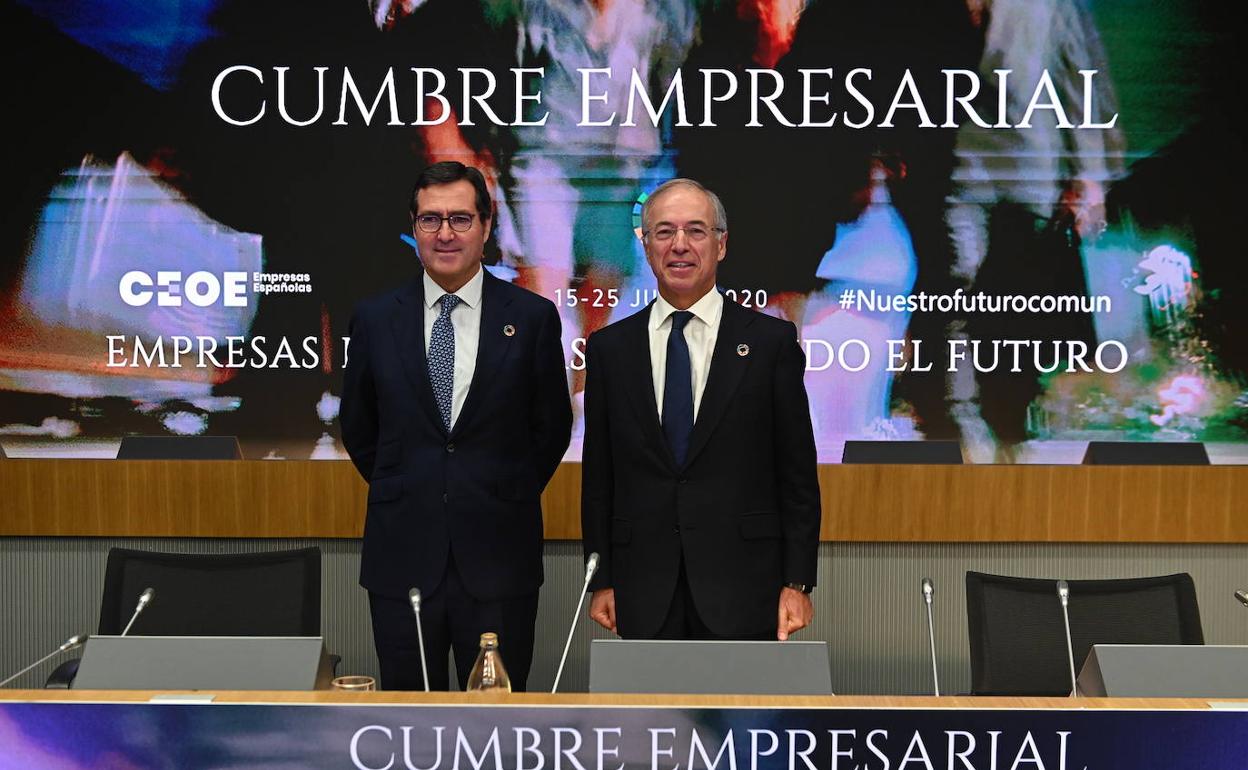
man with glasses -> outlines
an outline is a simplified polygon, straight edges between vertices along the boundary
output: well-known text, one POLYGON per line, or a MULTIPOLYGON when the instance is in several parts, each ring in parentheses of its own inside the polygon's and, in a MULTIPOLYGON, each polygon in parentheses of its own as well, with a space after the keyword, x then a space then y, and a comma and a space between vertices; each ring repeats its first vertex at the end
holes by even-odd
POLYGON ((383 689, 422 689, 420 649, 408 590, 421 591, 424 641, 431 689, 449 689, 448 650, 452 650, 461 689, 477 656, 480 633, 494 631, 514 689, 524 690, 532 656, 539 585, 543 582, 541 493, 568 447, 572 420, 556 309, 550 301, 491 276, 480 264, 492 221, 491 197, 481 172, 454 161, 431 165, 419 175, 412 198, 412 221, 423 273, 405 287, 360 303, 352 320, 341 410, 344 445, 369 486, 360 582, 368 592, 383 689))
POLYGON ((590 616, 599 624, 628 638, 697 639, 786 639, 814 618, 809 593, 815 584, 820 512, 815 446, 803 381, 805 362, 793 324, 727 302, 716 289, 716 269, 727 253, 727 221, 718 197, 693 180, 675 179, 660 186, 642 205, 644 251, 658 284, 659 297, 647 308, 594 334, 588 342, 582 517, 585 551, 600 553, 600 568, 591 584, 590 616))

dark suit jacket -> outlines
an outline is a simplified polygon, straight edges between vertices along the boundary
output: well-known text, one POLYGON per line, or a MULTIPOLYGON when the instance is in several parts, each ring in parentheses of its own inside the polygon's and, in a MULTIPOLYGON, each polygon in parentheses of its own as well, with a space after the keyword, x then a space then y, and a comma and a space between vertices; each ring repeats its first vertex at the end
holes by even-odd
POLYGON ((486 602, 535 592, 542 583, 542 517, 539 496, 557 467, 570 440, 571 415, 557 311, 551 302, 485 272, 479 347, 474 376, 462 410, 449 436, 442 423, 428 377, 424 337, 424 286, 420 276, 405 287, 361 302, 352 318, 341 414, 344 443, 359 472, 369 483, 360 583, 367 590, 389 597, 404 599, 412 586, 429 595, 439 585, 451 552, 469 594, 486 602))
POLYGON ((682 550, 695 607, 708 629, 725 636, 758 634, 776 628, 779 592, 785 582, 815 584, 820 511, 815 447, 803 380, 804 360, 793 324, 745 309, 726 299, 712 361, 684 467, 677 467, 659 423, 651 372, 647 325, 650 307, 598 332, 588 340, 582 515, 585 550, 600 553, 600 568, 590 588, 615 588, 618 629, 626 637, 652 636, 664 621, 676 583, 682 550))

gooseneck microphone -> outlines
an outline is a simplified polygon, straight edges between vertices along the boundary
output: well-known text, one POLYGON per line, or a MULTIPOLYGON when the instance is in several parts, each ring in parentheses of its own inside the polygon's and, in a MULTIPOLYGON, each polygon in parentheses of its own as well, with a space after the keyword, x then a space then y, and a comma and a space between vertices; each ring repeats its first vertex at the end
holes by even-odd
POLYGON ((1068 582, 1064 580, 1058 580, 1056 584, 1057 592, 1061 605, 1065 629, 1066 645, 1071 684, 1071 697, 1077 697, 1077 683, 1073 653, 1073 649, 1068 612, 1068 604, 1070 593, 1068 582))
POLYGON ((1248 591, 1242 590, 1237 590, 1235 593, 1235 597, 1240 603, 1246 607, 1248 607, 1248 591))
POLYGON ((422 679, 424 683, 424 691, 429 693, 430 687, 427 671, 426 653, 423 638, 423 629, 421 619, 421 612, 422 596, 421 591, 417 588, 413 587, 408 594, 410 603, 415 617, 418 637, 418 642, 422 674, 422 679))
POLYGON ((68 639, 53 651, 0 682, 0 688, 5 686, 27 672, 43 663, 62 652, 78 648, 87 640, 86 634, 77 634, 68 639))
POLYGON ((564 669, 570 646, 588 587, 598 567, 600 557, 597 552, 592 552, 589 557, 586 564, 586 573, 576 608, 573 614, 567 637, 552 689, 552 694, 557 692, 562 673, 564 669))
POLYGON ((940 694, 934 634, 933 613, 934 583, 930 578, 924 576, 921 580, 921 591, 926 607, 930 653, 931 657, 932 675, 934 695, 939 698, 940 694))
POLYGON ((129 621, 120 635, 123 637, 127 635, 130 629, 139 616, 154 599, 155 593, 154 588, 148 587, 141 593, 134 611, 129 621))

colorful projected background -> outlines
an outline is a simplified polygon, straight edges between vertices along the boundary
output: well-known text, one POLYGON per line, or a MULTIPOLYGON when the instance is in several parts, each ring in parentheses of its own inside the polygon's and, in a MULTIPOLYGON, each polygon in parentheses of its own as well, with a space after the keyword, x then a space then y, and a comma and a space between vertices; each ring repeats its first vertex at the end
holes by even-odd
POLYGON ((406 208, 412 180, 427 162, 456 158, 486 170, 498 207, 487 259, 494 273, 545 295, 560 307, 578 429, 567 459, 578 460, 584 337, 643 307, 655 291, 637 236, 639 202, 665 178, 692 176, 720 194, 729 215, 729 249, 719 277, 728 298, 795 322, 808 358, 807 384, 822 462, 838 462, 845 439, 960 439, 973 462, 1079 462, 1087 440, 1205 440, 1215 462, 1248 462, 1248 350, 1239 333, 1248 308, 1240 260, 1239 175, 1246 168, 1230 11, 1192 0, 888 0, 872 3, 819 0, 351 0, 303 5, 187 0, 20 0, 3 6, 10 78, 10 164, 0 248, 0 442, 9 456, 113 456, 123 435, 239 435, 247 458, 343 458, 336 420, 348 318, 357 299, 410 280, 418 267, 406 208))

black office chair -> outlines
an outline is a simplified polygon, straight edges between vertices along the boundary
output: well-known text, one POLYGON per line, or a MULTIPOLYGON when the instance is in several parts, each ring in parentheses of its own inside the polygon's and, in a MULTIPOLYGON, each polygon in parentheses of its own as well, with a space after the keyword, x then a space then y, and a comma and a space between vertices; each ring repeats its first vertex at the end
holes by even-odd
POLYGON ((1089 443, 1082 461, 1083 465, 1209 465, 1210 461, 1204 444, 1200 442, 1094 441, 1089 443))
POLYGON ((242 452, 236 436, 125 436, 121 442, 115 459, 124 460, 242 460, 242 452))
MULTIPOLYGON (((106 567, 98 633, 102 635, 119 635, 131 617, 140 594, 148 587, 155 589, 155 598, 130 628, 129 635, 166 636, 321 636, 321 550, 315 547, 301 549, 240 554, 200 554, 151 552, 119 548, 110 549, 106 567)), ((48 680, 47 687, 69 687, 80 663, 76 658, 59 666, 48 680)))
POLYGON ((844 443, 842 458, 842 464, 963 464, 960 442, 952 440, 917 440, 879 441, 851 440, 844 443))
MULTIPOLYGON (((973 695, 1012 695, 1065 696, 1072 692, 1064 626, 1055 580, 1012 577, 966 572, 967 608, 973 695)), ((1105 580, 1070 580, 1069 611, 1075 670, 1079 671, 1093 644, 1204 644, 1194 583, 1187 572, 1168 576, 1105 580)))

